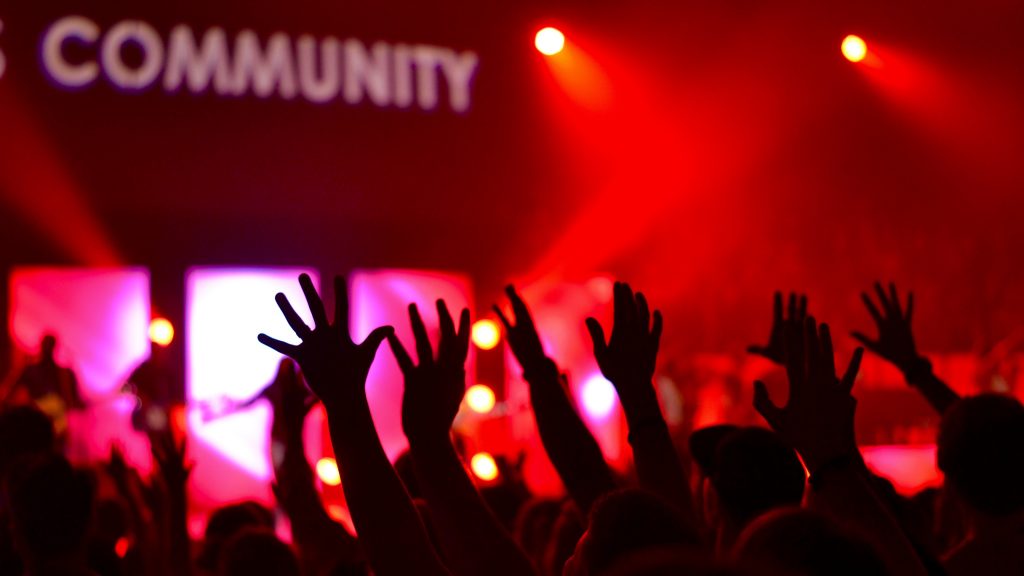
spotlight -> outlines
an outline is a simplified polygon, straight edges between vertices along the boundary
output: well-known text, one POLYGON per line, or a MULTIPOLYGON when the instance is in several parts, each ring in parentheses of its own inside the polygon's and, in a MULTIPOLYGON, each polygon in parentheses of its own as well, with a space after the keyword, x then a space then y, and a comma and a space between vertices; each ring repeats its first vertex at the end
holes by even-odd
POLYGON ((174 328, 170 321, 165 318, 155 318, 151 320, 149 328, 149 337, 152 342, 162 347, 168 346, 173 340, 175 333, 174 328))
POLYGON ((479 348, 483 350, 489 350, 494 348, 500 342, 500 331, 496 322, 489 319, 482 319, 474 323, 472 327, 471 336, 473 343, 479 348))
POLYGON ((565 43, 565 38, 563 33, 557 29, 552 27, 545 27, 537 32, 535 38, 535 46, 539 52, 545 55, 550 56, 557 54, 563 50, 565 43))
POLYGON ((340 473, 335 459, 328 457, 324 457, 319 460, 316 465, 316 471, 318 476, 323 483, 330 486, 338 486, 341 482, 340 473))
POLYGON ((855 35, 847 35, 842 42, 841 46, 841 50, 845 58, 851 62, 857 63, 863 61, 867 55, 867 46, 863 39, 855 35))
POLYGON ((600 421, 609 416, 614 408, 617 397, 616 391, 611 383, 601 375, 595 375, 583 382, 581 393, 583 406, 588 415, 600 421))
POLYGON ((471 468, 474 474, 480 479, 487 482, 495 480, 499 474, 498 468, 493 456, 486 452, 479 452, 472 457, 471 462, 471 468))
POLYGON ((466 402, 470 409, 479 414, 485 414, 489 412, 494 408, 496 401, 495 394, 491 388, 482 384, 477 384, 469 388, 466 393, 466 402))

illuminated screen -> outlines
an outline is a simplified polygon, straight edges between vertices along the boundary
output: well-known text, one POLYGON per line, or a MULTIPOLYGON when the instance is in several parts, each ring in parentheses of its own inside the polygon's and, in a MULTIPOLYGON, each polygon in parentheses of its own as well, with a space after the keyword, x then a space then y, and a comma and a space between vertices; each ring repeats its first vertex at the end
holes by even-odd
MULTIPOLYGON (((86 410, 68 412, 68 454, 74 461, 88 461, 108 457, 111 443, 116 441, 124 446, 129 461, 144 468, 148 467, 148 444, 131 430, 130 418, 132 399, 118 393, 131 372, 149 353, 148 329, 150 316, 149 276, 147 271, 137 268, 15 268, 9 279, 9 327, 15 349, 13 374, 19 374, 22 368, 37 357, 42 336, 49 333, 57 337, 56 357, 59 364, 75 371, 86 410)), ((22 390, 12 389, 13 401, 28 399, 22 390)))
POLYGON ((273 299, 278 292, 284 293, 302 318, 311 325, 311 318, 297 279, 300 273, 306 272, 318 284, 318 276, 314 270, 294 268, 222 268, 200 267, 189 270, 186 281, 187 347, 186 360, 188 415, 191 457, 196 463, 191 478, 195 506, 208 508, 227 502, 248 499, 271 502, 270 482, 272 477, 269 444, 270 406, 262 401, 247 409, 228 413, 220 410, 232 400, 244 400, 258 393, 273 379, 282 356, 256 341, 260 331, 294 344, 298 341, 273 299))
MULTIPOLYGON (((437 337, 437 316, 435 302, 438 298, 444 299, 454 317, 466 306, 473 312, 471 283, 466 277, 449 273, 403 270, 356 271, 350 278, 351 324, 354 338, 360 341, 377 326, 392 325, 408 351, 415 357, 414 345, 407 308, 410 303, 417 304, 436 351, 437 337)), ((367 381, 367 392, 375 424, 385 450, 393 461, 408 445, 401 429, 401 400, 403 388, 402 377, 386 341, 379 351, 367 381)), ((474 381, 473 347, 471 345, 466 377, 470 382, 474 381)))

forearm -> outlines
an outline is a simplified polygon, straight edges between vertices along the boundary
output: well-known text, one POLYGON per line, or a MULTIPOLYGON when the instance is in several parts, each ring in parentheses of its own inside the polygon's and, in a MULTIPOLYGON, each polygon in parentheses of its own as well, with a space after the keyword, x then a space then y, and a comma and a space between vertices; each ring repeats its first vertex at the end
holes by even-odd
POLYGON ((188 531, 187 518, 187 502, 185 485, 168 487, 169 499, 168 521, 169 525, 169 565, 176 576, 185 576, 192 573, 191 552, 191 543, 188 531))
POLYGON ((327 407, 328 420, 332 441, 343 477, 343 485, 348 505, 362 545, 375 574, 379 576, 404 576, 408 574, 441 575, 448 574, 432 547, 420 518, 409 496, 387 457, 379 441, 365 396, 338 407, 327 407))
POLYGON ((624 400, 622 404, 629 431, 628 439, 632 449, 637 475, 642 486, 660 496, 677 507, 689 526, 696 532, 697 526, 688 482, 667 425, 661 413, 653 385, 648 382, 645 387, 631 386, 632 390, 644 390, 644 394, 624 400))
POLYGON ((892 574, 911 575, 922 575, 927 573, 923 563, 897 521, 888 511, 885 505, 876 494, 868 481, 867 472, 859 456, 852 456, 840 461, 824 465, 812 475, 808 501, 809 508, 819 510, 857 528, 860 533, 872 539, 892 574))
POLYGON ((612 473, 595 438, 577 413, 562 387, 558 370, 551 360, 541 371, 524 375, 528 382, 533 410, 542 445, 570 495, 582 513, 587 515, 594 502, 604 494, 617 488, 612 473))
POLYGON ((480 495, 470 478, 447 433, 433 436, 421 435, 410 437, 410 449, 419 482, 430 509, 438 538, 453 573, 462 576, 504 575, 520 576, 534 573, 532 566, 527 557, 501 525, 480 495))
POLYGON ((934 374, 930 361, 923 357, 919 357, 915 361, 900 367, 908 384, 920 392, 932 407, 941 415, 954 403, 961 397, 943 381, 934 374))
POLYGON ((356 540, 343 526, 331 519, 324 508, 315 484, 313 474, 305 453, 299 433, 286 440, 284 459, 276 471, 282 507, 290 520, 293 541, 299 549, 304 562, 308 565, 322 565, 321 559, 342 557, 356 557, 358 553, 356 540))

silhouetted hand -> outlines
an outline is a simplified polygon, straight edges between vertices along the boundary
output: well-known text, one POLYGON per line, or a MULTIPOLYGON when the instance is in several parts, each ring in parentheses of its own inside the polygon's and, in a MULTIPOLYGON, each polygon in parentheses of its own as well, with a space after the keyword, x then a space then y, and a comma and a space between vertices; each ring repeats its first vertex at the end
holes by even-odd
POLYGON ((789 293, 787 313, 783 316, 783 296, 781 292, 776 292, 774 298, 773 319, 768 343, 764 346, 751 345, 747 348, 748 353, 759 355, 764 357, 779 365, 783 365, 785 361, 784 356, 784 333, 786 323, 791 322, 801 326, 807 314, 807 296, 789 293))
POLYGON ((511 323, 500 308, 496 304, 493 308, 506 330, 506 338, 513 353, 525 372, 530 373, 540 369, 547 359, 538 333, 528 308, 513 286, 509 285, 505 290, 511 304, 515 325, 511 323))
POLYGON ((419 363, 415 364, 393 331, 386 336, 405 379, 402 407, 402 418, 403 430, 410 441, 426 436, 447 438, 452 424, 457 414, 465 392, 465 364, 468 353, 470 329, 468 308, 462 310, 457 329, 445 302, 439 299, 436 304, 439 319, 440 337, 436 359, 425 327, 415 303, 408 307, 419 363))
POLYGON ((853 332, 852 336, 859 341, 869 350, 877 354, 904 372, 909 371, 919 359, 911 327, 914 300, 913 293, 908 293, 905 312, 902 307, 894 282, 889 284, 888 296, 880 283, 876 283, 875 288, 881 309, 877 307, 867 293, 862 293, 862 299, 878 328, 878 338, 873 340, 859 332, 853 332))
POLYGON ((187 442, 184 436, 180 439, 176 439, 172 429, 168 428, 162 431, 150 434, 151 450, 158 469, 168 489, 184 488, 191 471, 194 466, 186 461, 186 452, 187 442))
POLYGON ((652 382, 662 328, 662 318, 659 311, 654 311, 653 318, 643 293, 634 294, 628 284, 617 282, 614 287, 614 320, 610 339, 606 342, 604 330, 595 318, 587 318, 586 324, 593 342, 595 358, 602 373, 615 387, 627 416, 635 407, 653 405, 657 410, 657 401, 652 382))
POLYGON ((812 473, 823 464, 856 454, 857 450, 854 435, 854 417, 856 402, 851 393, 863 354, 862 347, 856 350, 842 379, 837 378, 831 337, 828 325, 822 324, 819 329, 813 317, 807 317, 802 326, 787 324, 785 332, 786 368, 790 391, 788 403, 783 409, 773 403, 763 382, 755 382, 754 406, 772 428, 797 449, 812 473))
POLYGON ((301 319, 283 294, 277 294, 276 301, 290 326, 302 342, 298 345, 289 344, 260 333, 258 338, 261 343, 295 360, 301 368, 311 389, 323 402, 326 408, 346 403, 365 394, 365 382, 378 348, 385 337, 393 331, 390 326, 380 327, 372 331, 362 344, 355 344, 350 336, 347 291, 344 280, 340 277, 335 277, 335 289, 336 299, 334 324, 329 324, 323 303, 316 291, 309 276, 302 273, 299 280, 314 321, 314 328, 310 329, 301 319))

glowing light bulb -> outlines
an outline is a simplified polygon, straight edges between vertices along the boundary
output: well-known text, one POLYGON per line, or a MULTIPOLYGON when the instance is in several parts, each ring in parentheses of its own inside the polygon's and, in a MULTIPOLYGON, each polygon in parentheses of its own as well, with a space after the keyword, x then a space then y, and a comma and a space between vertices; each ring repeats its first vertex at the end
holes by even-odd
POLYGON ((479 452, 472 457, 471 462, 471 468, 474 474, 480 479, 486 481, 493 481, 498 477, 499 473, 496 463, 492 455, 486 452, 479 452))
POLYGON ((855 35, 848 35, 843 39, 841 46, 841 50, 845 58, 851 62, 857 63, 863 61, 867 55, 867 46, 863 39, 855 35))
POLYGON ((466 393, 466 402, 469 408, 477 413, 485 414, 491 411, 494 407, 496 403, 496 399, 495 394, 491 388, 482 384, 477 384, 469 388, 466 393))
POLYGON ((337 486, 341 484, 340 473, 335 458, 325 457, 319 460, 316 465, 316 469, 317 475, 324 484, 331 486, 337 486))
POLYGON ((481 319, 473 324, 471 332, 471 337, 474 344, 479 348, 483 350, 490 350, 497 346, 500 341, 501 335, 498 324, 494 320, 486 319, 481 319))
POLYGON ((565 43, 565 37, 563 33, 557 29, 552 27, 545 27, 537 32, 535 38, 535 46, 538 51, 547 56, 552 56, 559 53, 564 49, 565 43))
POLYGON ((149 337, 152 342, 162 347, 168 346, 173 340, 175 333, 174 327, 170 321, 165 318, 155 318, 151 320, 149 328, 149 337))

